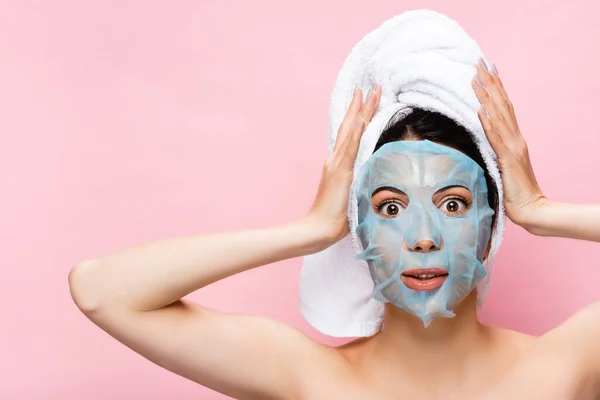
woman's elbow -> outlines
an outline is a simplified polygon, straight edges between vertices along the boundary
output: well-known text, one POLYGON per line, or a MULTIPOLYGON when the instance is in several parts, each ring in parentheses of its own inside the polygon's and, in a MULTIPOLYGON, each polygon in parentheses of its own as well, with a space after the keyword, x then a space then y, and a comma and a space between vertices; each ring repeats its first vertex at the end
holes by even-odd
POLYGON ((81 311, 87 315, 97 312, 101 305, 100 296, 98 285, 95 285, 93 277, 97 268, 97 263, 93 260, 82 262, 71 268, 68 277, 70 293, 74 302, 81 311))

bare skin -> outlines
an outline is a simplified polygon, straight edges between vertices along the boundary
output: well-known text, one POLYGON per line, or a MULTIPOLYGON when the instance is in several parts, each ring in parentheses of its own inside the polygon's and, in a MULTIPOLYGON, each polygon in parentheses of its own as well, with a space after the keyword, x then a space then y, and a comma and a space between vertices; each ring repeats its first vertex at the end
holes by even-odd
MULTIPOLYGON (((388 304, 383 329, 376 336, 355 340, 338 348, 326 347, 287 325, 264 317, 222 313, 182 299, 186 295, 223 278, 263 265, 320 251, 344 237, 348 232, 346 213, 353 166, 362 133, 376 110, 382 90, 378 86, 363 104, 360 90, 356 93, 340 130, 334 151, 325 163, 322 178, 313 207, 304 218, 284 225, 258 230, 160 240, 77 264, 69 274, 70 291, 75 303, 88 318, 116 339, 154 363, 209 388, 239 399, 422 399, 535 400, 600 399, 600 303, 588 307, 542 337, 533 337, 516 332, 484 326, 477 320, 475 294, 471 293, 457 308, 455 318, 435 320, 427 329, 414 317, 388 304)), ((533 174, 526 147, 511 106, 497 73, 489 73, 479 66, 477 75, 483 86, 473 83, 473 87, 485 110, 478 114, 498 158, 506 191, 504 201, 509 218, 533 234, 600 241, 600 205, 583 206, 555 203, 543 196, 533 174)))

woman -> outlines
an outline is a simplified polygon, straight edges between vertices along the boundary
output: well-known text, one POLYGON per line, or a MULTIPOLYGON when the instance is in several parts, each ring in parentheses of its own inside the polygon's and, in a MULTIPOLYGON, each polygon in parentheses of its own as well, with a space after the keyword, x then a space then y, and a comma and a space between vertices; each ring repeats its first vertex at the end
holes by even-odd
MULTIPOLYGON (((72 298, 89 319, 122 343, 158 365, 219 392, 241 399, 501 399, 593 399, 600 394, 600 343, 600 304, 589 307, 541 338, 482 325, 476 317, 476 292, 472 289, 460 303, 452 308, 455 318, 439 318, 425 330, 422 321, 391 303, 386 303, 384 329, 373 337, 359 339, 337 348, 328 347, 279 322, 260 317, 220 313, 181 299, 187 294, 226 277, 262 265, 321 251, 347 235, 348 192, 353 179, 353 166, 362 133, 377 108, 382 89, 376 86, 362 105, 362 92, 357 90, 341 127, 334 151, 326 161, 317 195, 311 210, 304 218, 284 225, 260 230, 164 240, 81 263, 72 269, 69 278, 72 298)), ((547 199, 538 187, 512 107, 495 68, 491 72, 479 64, 472 86, 482 106, 478 116, 498 159, 505 191, 504 201, 509 219, 534 234, 600 241, 600 207, 562 204, 547 199)), ((403 128, 396 134, 382 135, 382 141, 415 140, 427 139, 427 128, 415 133, 418 122, 413 121, 410 139, 403 128)), ((478 156, 442 133, 438 137, 438 146, 452 147, 481 165, 478 156)), ((416 243, 413 251, 436 251, 432 243, 416 243)), ((455 200, 455 204, 445 203, 448 212, 459 210, 461 205, 455 200)), ((385 212, 392 214, 402 205, 400 200, 385 212)))

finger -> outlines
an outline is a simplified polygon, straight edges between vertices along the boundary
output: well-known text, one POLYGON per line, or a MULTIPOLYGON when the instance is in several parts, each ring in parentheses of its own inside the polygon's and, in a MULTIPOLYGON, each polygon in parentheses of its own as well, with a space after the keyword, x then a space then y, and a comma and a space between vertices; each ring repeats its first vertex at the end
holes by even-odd
POLYGON ((485 88, 494 102, 498 111, 502 115, 506 122, 508 127, 511 129, 509 134, 518 134, 518 128, 514 114, 513 106, 501 84, 498 76, 489 71, 481 60, 477 65, 477 76, 483 84, 485 88))
POLYGON ((347 121, 351 124, 351 127, 346 134, 343 142, 341 142, 337 150, 347 167, 352 168, 354 164, 360 145, 360 141, 368 123, 372 118, 375 113, 378 106, 381 95, 381 87, 377 84, 372 91, 370 90, 364 104, 353 120, 347 121))
MULTIPOLYGON (((499 74, 495 64, 492 64, 492 68, 491 72, 495 82, 497 85, 502 97, 508 100, 511 100, 510 99, 503 84, 501 77, 499 77, 499 74)), ((514 111, 513 106, 512 108, 512 103, 509 101, 510 106, 510 110, 508 111, 514 111)))
POLYGON ((502 138, 504 142, 512 136, 508 131, 510 130, 507 125, 504 117, 498 109, 495 103, 488 93, 487 89, 476 75, 472 81, 472 86, 475 93, 481 104, 487 112, 487 115, 497 132, 502 138))
POLYGON ((338 130, 338 133, 334 147, 334 150, 339 148, 340 144, 345 141, 348 133, 356 122, 356 119, 362 107, 362 90, 358 87, 354 93, 354 94, 348 109, 342 122, 338 130))
POLYGON ((371 120, 375 113, 377 109, 381 95, 381 87, 377 85, 371 90, 367 99, 361 111, 357 120, 357 124, 353 128, 351 136, 347 139, 353 142, 355 147, 359 146, 363 134, 368 124, 371 120))
POLYGON ((360 145, 360 140, 364 131, 366 127, 367 123, 361 116, 358 116, 356 123, 348 134, 348 138, 340 147, 338 151, 341 158, 343 164, 348 168, 353 168, 358 152, 360 145))
POLYGON ((369 122, 359 115, 356 123, 349 135, 348 141, 350 145, 354 147, 358 150, 362 136, 365 130, 368 123, 369 122))
POLYGON ((501 77, 499 77, 499 74, 495 64, 492 64, 491 71, 492 74, 502 96, 508 99, 509 98, 502 81, 501 77))
POLYGON ((507 153, 508 149, 501 137, 496 130, 491 120, 485 107, 482 105, 479 110, 477 114, 481 123, 487 138, 492 148, 498 157, 505 156, 507 153))
POLYGON ((498 71, 494 63, 492 66, 492 74, 501 96, 503 106, 511 117, 509 122, 514 131, 520 135, 520 132, 513 104, 503 84, 502 80, 499 76, 498 71))
POLYGON ((343 149, 343 154, 348 153, 351 158, 355 158, 355 153, 357 153, 361 138, 367 125, 375 111, 379 100, 380 89, 377 85, 374 90, 369 90, 367 97, 360 111, 356 115, 354 119, 348 120, 349 129, 345 135, 344 142, 348 142, 348 145, 340 144, 345 147, 343 149), (349 150, 350 142, 359 142, 352 145, 349 150))
POLYGON ((364 105, 360 113, 361 117, 365 120, 367 124, 370 122, 378 106, 381 93, 381 87, 376 84, 372 90, 370 90, 364 105))

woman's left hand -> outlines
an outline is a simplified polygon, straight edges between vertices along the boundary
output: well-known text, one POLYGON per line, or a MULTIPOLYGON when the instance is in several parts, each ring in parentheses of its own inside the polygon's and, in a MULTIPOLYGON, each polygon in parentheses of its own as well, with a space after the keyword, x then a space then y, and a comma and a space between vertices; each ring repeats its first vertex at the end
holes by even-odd
POLYGON ((512 104, 508 97, 495 67, 489 72, 481 60, 477 66, 477 73, 472 82, 475 92, 482 106, 477 113, 491 146, 497 155, 499 168, 501 172, 504 191, 504 203, 508 217, 515 223, 527 229, 536 212, 548 201, 540 189, 533 172, 525 140, 519 129, 512 104))

